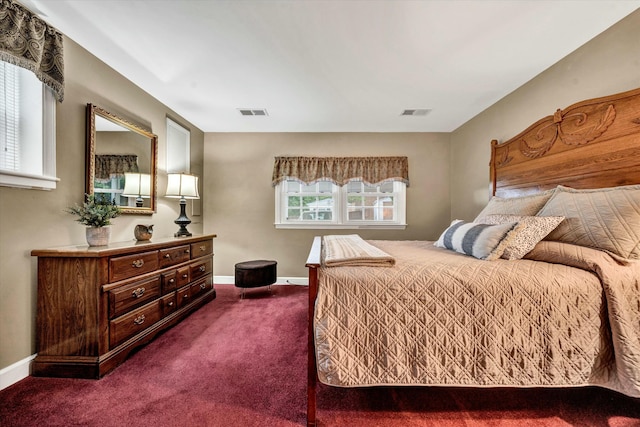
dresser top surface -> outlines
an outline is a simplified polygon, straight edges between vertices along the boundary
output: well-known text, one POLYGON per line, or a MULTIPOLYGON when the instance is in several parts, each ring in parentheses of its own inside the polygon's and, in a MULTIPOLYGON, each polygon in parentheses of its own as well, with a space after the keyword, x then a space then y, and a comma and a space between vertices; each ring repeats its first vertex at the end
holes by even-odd
POLYGON ((31 256, 46 257, 102 257, 129 253, 142 252, 148 250, 154 250, 182 245, 186 245, 205 240, 209 240, 218 237, 214 234, 208 234, 204 235, 195 235, 188 237, 175 237, 153 238, 147 241, 140 241, 132 240, 121 242, 113 242, 105 246, 72 245, 56 247, 44 249, 35 249, 31 251, 31 256))

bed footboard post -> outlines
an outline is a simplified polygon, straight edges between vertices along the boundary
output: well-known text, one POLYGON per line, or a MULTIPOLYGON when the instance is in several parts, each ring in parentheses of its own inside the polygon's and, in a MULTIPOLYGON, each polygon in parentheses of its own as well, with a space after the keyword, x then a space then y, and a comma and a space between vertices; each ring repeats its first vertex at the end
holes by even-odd
POLYGON ((313 326, 314 320, 315 302, 317 294, 318 284, 318 268, 320 265, 321 243, 321 237, 317 236, 314 240, 306 265, 308 269, 309 286, 308 303, 308 357, 307 400, 307 427, 316 427, 316 393, 317 377, 316 360, 314 340, 314 330, 313 326))

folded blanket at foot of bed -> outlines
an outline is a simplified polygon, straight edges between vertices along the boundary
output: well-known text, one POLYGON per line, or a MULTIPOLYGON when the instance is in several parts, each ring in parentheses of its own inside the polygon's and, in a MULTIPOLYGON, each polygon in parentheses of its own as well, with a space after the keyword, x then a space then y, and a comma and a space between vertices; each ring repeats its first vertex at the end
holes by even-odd
POLYGON ((323 237, 324 248, 323 257, 323 265, 328 267, 339 266, 393 266, 395 263, 395 259, 385 252, 362 239, 359 235, 329 235, 323 237))

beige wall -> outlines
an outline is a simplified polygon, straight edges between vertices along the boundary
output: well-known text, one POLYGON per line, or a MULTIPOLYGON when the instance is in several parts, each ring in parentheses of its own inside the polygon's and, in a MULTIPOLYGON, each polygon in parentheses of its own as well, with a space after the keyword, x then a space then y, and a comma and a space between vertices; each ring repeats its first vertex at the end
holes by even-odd
MULTIPOLYGON (((0 187, 0 370, 35 353, 36 260, 29 255, 32 249, 68 245, 85 245, 84 227, 74 221, 74 217, 64 212, 66 207, 82 201, 85 185, 85 108, 87 103, 92 103, 152 129, 159 137, 159 195, 166 184, 165 162, 166 122, 167 114, 191 129, 193 173, 202 174, 203 132, 179 117, 165 106, 98 60, 69 39, 65 39, 65 100, 57 105, 57 175, 60 179, 56 190, 46 191, 0 187)), ((137 223, 155 224, 154 231, 157 236, 170 236, 179 228, 172 222, 179 214, 178 201, 160 196, 158 200, 158 213, 152 216, 128 215, 115 218, 112 232, 112 241, 133 240, 133 228, 137 223)), ((202 232, 202 217, 194 217, 190 231, 202 232)))
POLYGON ((617 93, 640 87, 640 9, 628 17, 563 59, 456 130, 451 136, 451 160, 452 218, 472 219, 486 203, 489 197, 489 180, 490 140, 504 141, 514 136, 544 116, 551 115, 559 108, 563 109, 572 104, 583 100, 617 93))
POLYGON ((207 196, 204 202, 205 232, 217 233, 214 270, 216 275, 234 276, 234 263, 250 259, 274 259, 278 261, 278 277, 305 277, 307 273, 304 266, 313 237, 320 234, 359 233, 362 237, 372 239, 435 239, 449 222, 449 135, 441 133, 206 133, 205 137, 204 160, 205 170, 203 191, 207 196), (407 190, 407 230, 306 230, 274 229, 274 190, 271 184, 274 157, 283 155, 320 156, 387 156, 408 155, 410 186, 407 190))
POLYGON ((36 262, 30 255, 31 249, 73 244, 84 244, 84 228, 63 211, 66 207, 81 200, 84 188, 85 105, 90 102, 152 128, 159 138, 159 184, 158 213, 152 216, 125 216, 116 218, 112 238, 119 241, 131 239, 135 223, 155 224, 155 236, 169 236, 178 228, 173 222, 178 213, 177 201, 160 197, 166 181, 165 116, 169 116, 191 129, 192 172, 202 177, 202 216, 192 216, 191 232, 217 232, 215 263, 216 275, 232 276, 235 262, 264 257, 279 260, 279 276, 305 276, 304 264, 313 235, 332 233, 307 230, 278 230, 274 228, 274 194, 270 182, 274 155, 409 155, 411 185, 408 191, 407 230, 361 231, 362 237, 377 239, 435 239, 452 218, 472 218, 488 200, 489 140, 506 140, 540 118, 577 101, 640 87, 640 15, 638 11, 450 134, 376 133, 299 134, 295 133, 256 134, 204 134, 71 41, 65 40, 66 89, 64 102, 57 105, 57 164, 60 183, 55 191, 26 190, 0 187, 0 370, 35 353, 36 262))

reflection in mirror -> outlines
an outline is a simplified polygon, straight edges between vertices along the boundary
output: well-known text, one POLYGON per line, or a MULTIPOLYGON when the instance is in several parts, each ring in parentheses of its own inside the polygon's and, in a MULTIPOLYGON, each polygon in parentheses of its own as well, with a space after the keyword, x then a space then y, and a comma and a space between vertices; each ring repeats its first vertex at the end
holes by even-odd
POLYGON ((99 195, 113 201, 122 208, 123 213, 152 214, 156 209, 156 171, 157 137, 149 131, 91 104, 87 104, 87 164, 86 193, 99 195))
POLYGON ((144 199, 150 198, 150 175, 143 173, 125 173, 124 189, 122 195, 129 198, 135 198, 135 203, 136 207, 144 207, 144 199))

